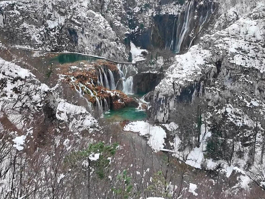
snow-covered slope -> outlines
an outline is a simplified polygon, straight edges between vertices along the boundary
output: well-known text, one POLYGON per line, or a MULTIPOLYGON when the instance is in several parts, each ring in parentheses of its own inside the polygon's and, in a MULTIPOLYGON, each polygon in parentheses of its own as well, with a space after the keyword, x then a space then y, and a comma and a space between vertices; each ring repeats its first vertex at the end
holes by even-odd
MULTIPOLYGON (((194 120, 194 126, 198 125, 202 129, 198 132, 204 132, 199 138, 199 144, 193 144, 183 149, 183 145, 184 139, 180 129, 176 134, 174 148, 176 156, 184 160, 188 164, 197 168, 215 169, 220 166, 230 174, 234 170, 242 173, 244 177, 243 181, 253 179, 262 185, 264 180, 264 175, 260 175, 260 170, 264 170, 263 157, 264 159, 264 125, 265 101, 264 79, 265 45, 265 23, 264 19, 265 15, 265 5, 260 2, 255 8, 239 18, 225 29, 218 31, 211 35, 205 35, 198 44, 190 48, 186 54, 175 56, 175 63, 166 71, 166 76, 155 89, 152 103, 151 112, 152 117, 157 121, 162 122, 172 121, 176 120, 175 114, 184 114, 183 117, 189 113, 181 112, 176 112, 181 110, 182 103, 191 103, 191 105, 204 107, 204 125, 199 124, 198 120, 194 120), (219 140, 225 140, 226 146, 224 154, 218 158, 218 153, 213 156, 209 155, 209 150, 212 150, 210 145, 213 140, 217 148, 222 146, 218 146, 219 140), (205 104, 196 104, 196 97, 199 97, 205 104), (244 150, 244 156, 240 155, 244 150), (215 161, 211 160, 214 156, 215 161)), ((194 133, 189 139, 197 139, 194 133)), ((187 137, 191 135, 186 134, 187 137)))
POLYGON ((72 51, 95 54, 100 56, 122 60, 126 58, 125 47, 120 41, 108 22, 101 14, 91 10, 90 5, 88 1, 52 1, 48 0, 42 1, 20 0, 22 1, 4 1, 0 2, 1 9, 0 16, 0 25, 1 27, 0 32, 6 43, 16 45, 21 45, 36 49, 47 51, 64 51, 62 50, 72 51))
POLYGON ((34 122, 36 119, 36 115, 40 115, 43 119, 55 120, 57 119, 64 122, 69 123, 69 128, 73 130, 73 132, 79 132, 85 129, 88 130, 98 126, 97 122, 85 108, 79 107, 68 103, 64 100, 57 97, 57 94, 53 94, 53 89, 51 89, 46 85, 39 82, 32 73, 27 70, 22 68, 19 66, 1 59, 0 60, 1 97, 0 102, 1 117, 6 117, 9 121, 21 134, 25 134, 34 122), (79 119, 77 123, 76 119, 77 115, 79 119))
MULTIPOLYGON (((229 84, 228 80, 232 78, 231 76, 237 71, 239 76, 243 70, 252 70, 262 75, 265 69, 263 63, 265 58, 264 55, 264 36, 265 32, 264 25, 264 6, 259 6, 248 15, 239 19, 238 21, 227 28, 212 35, 206 35, 201 39, 201 43, 192 47, 186 54, 175 56, 175 64, 168 69, 166 77, 156 88, 156 100, 161 99, 166 96, 168 96, 173 106, 174 95, 180 95, 182 88, 200 81, 201 78, 207 78, 211 81, 214 81, 213 77, 217 72, 220 76, 217 80, 223 81, 222 84, 229 84), (219 70, 216 65, 218 61, 222 62, 219 70)), ((246 80, 255 80, 253 90, 256 94, 261 86, 262 77, 258 79, 253 77, 249 74, 246 80)), ((164 121, 168 119, 166 115, 162 115, 157 111, 158 115, 157 116, 159 121, 164 121)), ((263 97, 263 92, 260 92, 258 96, 263 97)), ((163 113, 166 109, 159 110, 163 113)), ((239 82, 234 81, 234 85, 239 82)), ((167 103, 168 106, 171 103, 167 103)))

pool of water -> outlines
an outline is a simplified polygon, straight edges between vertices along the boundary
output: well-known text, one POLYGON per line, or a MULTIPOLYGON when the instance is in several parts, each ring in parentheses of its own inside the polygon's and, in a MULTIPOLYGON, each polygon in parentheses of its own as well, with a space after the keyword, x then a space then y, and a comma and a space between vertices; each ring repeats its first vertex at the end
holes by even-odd
POLYGON ((51 59, 51 62, 57 62, 61 64, 69 63, 73 63, 73 62, 86 60, 91 62, 96 60, 99 58, 84 55, 71 53, 62 53, 64 54, 60 54, 54 58, 51 59))
POLYGON ((127 120, 131 121, 142 120, 146 119, 146 112, 144 111, 142 111, 132 107, 127 107, 122 109, 114 111, 113 110, 109 111, 104 114, 104 118, 109 120, 116 121, 122 121, 127 120))

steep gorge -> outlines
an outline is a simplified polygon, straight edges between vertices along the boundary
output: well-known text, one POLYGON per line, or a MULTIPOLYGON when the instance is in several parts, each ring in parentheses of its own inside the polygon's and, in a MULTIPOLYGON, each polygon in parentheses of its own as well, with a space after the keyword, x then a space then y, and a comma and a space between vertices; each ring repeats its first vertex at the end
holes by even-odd
MULTIPOLYGON (((163 1, 104 1, 72 0, 40 1, 23 0, 17 1, 0 1, 0 56, 17 64, 0 59, 1 68, 0 79, 0 118, 1 144, 8 140, 9 152, 4 161, 0 161, 0 168, 7 170, 6 174, 0 176, 0 195, 21 197, 29 189, 32 198, 37 198, 41 195, 47 198, 87 198, 86 162, 82 162, 82 170, 65 170, 63 159, 68 155, 84 148, 90 143, 102 140, 106 143, 119 142, 118 154, 110 160, 110 174, 104 181, 100 181, 92 171, 91 198, 119 198, 113 190, 120 182, 117 177, 126 168, 134 183, 130 198, 157 196, 168 198, 256 198, 264 196, 264 154, 265 150, 264 117, 265 105, 264 58, 264 34, 265 2, 259 1, 228 0, 223 2, 217 0, 163 1), (133 107, 147 110, 148 117, 145 122, 115 121, 100 118, 105 111, 133 107), (53 52, 67 59, 67 51, 94 56, 63 63, 55 61, 53 52), (32 176, 39 166, 45 175, 45 179, 38 184, 32 176), (159 181, 163 183, 163 188, 159 187, 154 190, 150 188, 160 172, 159 181), (20 168, 26 168, 25 174, 14 172, 16 166, 20 168), (137 101, 131 94, 147 94, 137 101), (15 181, 12 175, 20 176, 24 175, 25 180, 15 181), (143 135, 146 139, 125 130, 136 125, 130 131, 143 135), (199 188, 195 191, 189 189, 194 182, 199 188), (15 145, 16 138, 24 140, 22 144, 15 145), (7 192, 14 185, 19 188, 13 191, 7 192), (8 171, 8 160, 14 167, 8 171), (30 164, 34 165, 34 172, 30 174, 31 169, 30 164), (18 162, 13 158, 21 155, 18 162), (24 185, 27 180, 33 184, 24 185), (42 81, 53 86, 47 87, 42 81), (31 72, 20 67, 27 67, 31 72), (60 166, 56 167, 56 161, 60 166), (209 191, 209 185, 213 191, 209 191)), ((36 175, 38 179, 43 179, 42 175, 36 175)))

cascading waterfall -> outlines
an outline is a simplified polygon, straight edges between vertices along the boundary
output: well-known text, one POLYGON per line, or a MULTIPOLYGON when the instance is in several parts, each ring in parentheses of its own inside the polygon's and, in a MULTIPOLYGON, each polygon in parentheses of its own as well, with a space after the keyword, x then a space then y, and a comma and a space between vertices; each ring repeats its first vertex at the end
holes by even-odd
POLYGON ((103 73, 105 83, 104 87, 108 89, 110 89, 110 87, 108 79, 104 69, 101 68, 101 69, 103 73))
POLYGON ((109 111, 108 103, 106 99, 104 97, 104 111, 109 111))
MULTIPOLYGON (((210 11, 207 7, 207 12, 205 17, 202 16, 204 15, 201 16, 199 21, 200 25, 199 30, 197 34, 199 34, 204 26, 207 22, 209 18, 210 15, 209 14, 210 11)), ((197 35, 195 35, 190 42, 189 47, 190 48, 193 42, 197 35)))
POLYGON ((202 4, 197 2, 199 1, 191 0, 185 5, 185 9, 184 12, 180 13, 174 20, 174 24, 173 26, 170 46, 170 50, 174 51, 175 53, 179 53, 183 47, 187 48, 189 49, 192 45, 194 41, 203 29, 209 22, 212 15, 215 11, 215 2, 212 0, 204 0, 202 4))
POLYGON ((89 91, 90 95, 93 96, 95 95, 93 93, 89 88, 85 87, 86 90, 89 91))
POLYGON ((119 64, 118 63, 117 68, 118 68, 120 77, 124 77, 124 74, 122 70, 121 69, 121 65, 119 64))
POLYGON ((176 23, 177 17, 174 19, 174 24, 172 34, 172 38, 170 44, 169 49, 172 49, 174 44, 174 35, 176 23))
POLYGON ((97 96, 95 97, 98 111, 98 115, 101 116, 103 113, 102 101, 100 104, 101 99, 100 102, 97 96))
MULTIPOLYGON (((78 92, 80 97, 84 99, 87 103, 87 106, 90 111, 92 110, 92 106, 91 102, 88 101, 86 97, 83 96, 84 94, 82 89, 83 85, 79 83, 79 84, 80 85, 76 86, 74 84, 74 88, 76 92, 78 92), (77 89, 76 87, 77 87, 79 88, 77 89)), ((72 78, 72 81, 75 81, 75 78, 72 78)))
POLYGON ((119 71, 120 76, 120 80, 122 80, 122 91, 126 94, 133 94, 133 75, 137 74, 138 72, 136 68, 132 65, 130 65, 122 66, 118 64, 117 66, 119 71))
POLYGON ((108 71, 110 78, 110 88, 111 90, 115 90, 116 89, 114 77, 112 72, 109 68, 108 71))
POLYGON ((99 84, 101 84, 101 86, 104 86, 103 81, 101 69, 100 67, 98 71, 99 73, 99 84))
POLYGON ((100 85, 108 89, 113 90, 116 88, 115 85, 114 77, 111 71, 108 68, 108 72, 110 79, 110 80, 109 82, 107 74, 103 68, 99 67, 98 70, 99 75, 98 78, 98 85, 100 85))
POLYGON ((128 78, 123 80, 123 92, 126 94, 133 94, 133 76, 129 76, 128 78))
MULTIPOLYGON (((177 54, 178 52, 179 54, 181 46, 184 39, 186 35, 189 30, 190 20, 191 19, 190 14, 191 6, 193 6, 194 2, 192 1, 190 1, 187 7, 186 6, 184 21, 180 34, 179 38, 179 42, 178 40, 175 50, 177 54)), ((178 34, 177 35, 178 37, 178 34)))

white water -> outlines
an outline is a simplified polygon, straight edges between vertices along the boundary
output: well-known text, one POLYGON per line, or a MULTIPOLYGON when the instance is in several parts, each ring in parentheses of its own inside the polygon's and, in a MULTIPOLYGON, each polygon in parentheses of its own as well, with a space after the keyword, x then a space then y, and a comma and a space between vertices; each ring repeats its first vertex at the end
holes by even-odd
POLYGON ((100 104, 101 99, 100 102, 97 96, 95 98, 96 100, 98 111, 99 116, 101 117, 103 113, 102 101, 100 104))
POLYGON ((105 113, 107 111, 109 111, 108 103, 106 99, 104 97, 104 109, 105 113))
POLYGON ((128 78, 123 80, 123 92, 126 94, 133 94, 133 76, 129 76, 128 78))
POLYGON ((100 86, 104 86, 103 81, 101 69, 100 67, 98 71, 99 71, 99 81, 101 82, 98 82, 102 85, 100 86))
POLYGON ((181 31, 179 38, 180 36, 180 38, 177 44, 176 49, 176 53, 179 53, 180 51, 181 46, 184 39, 186 35, 186 33, 189 31, 190 17, 191 19, 190 15, 190 11, 192 4, 193 6, 193 1, 192 1, 190 2, 189 3, 187 7, 186 6, 185 15, 184 21, 181 31))
POLYGON ((118 63, 117 68, 118 68, 120 77, 124 77, 124 74, 122 70, 121 69, 121 65, 119 64, 118 63))
POLYGON ((131 74, 137 74, 138 72, 136 68, 132 65, 120 66, 122 65, 117 65, 118 69, 119 69, 120 79, 122 82, 123 87, 122 91, 126 94, 133 94, 133 75, 131 74))
POLYGON ((172 32, 172 37, 171 42, 169 48, 169 49, 173 49, 174 39, 174 35, 176 23, 177 17, 174 19, 174 24, 172 32))
MULTIPOLYGON (((213 3, 211 6, 211 8, 210 10, 207 6, 207 12, 205 17, 201 16, 200 21, 199 20, 200 24, 199 30, 197 34, 198 35, 200 33, 206 23, 209 21, 210 17, 210 11, 212 14, 212 7, 213 3)), ((192 39, 189 45, 189 49, 190 48, 193 42, 196 37, 196 34, 192 39)))
POLYGON ((94 96, 93 92, 87 87, 84 88, 88 91, 89 91, 91 96, 94 96))
POLYGON ((75 91, 79 93, 80 98, 83 98, 87 103, 88 110, 90 110, 91 112, 92 108, 92 103, 87 100, 87 98, 82 95, 84 94, 81 88, 82 86, 79 82, 79 86, 77 86, 73 85, 75 90, 75 91), (78 91, 77 88, 76 87, 78 87, 78 91))
POLYGON ((116 89, 114 77, 112 72, 109 68, 108 71, 110 78, 110 88, 111 90, 115 90, 116 89))
POLYGON ((109 82, 106 74, 104 69, 102 69, 102 70, 104 77, 105 83, 104 87, 108 89, 110 89, 109 82))

